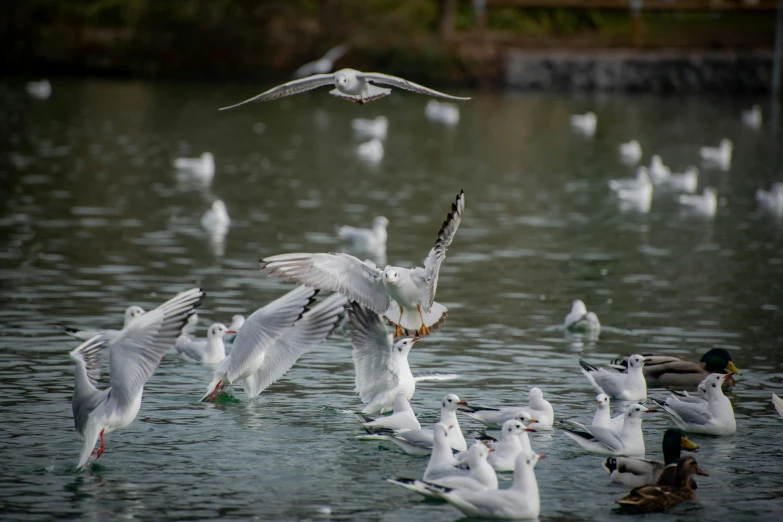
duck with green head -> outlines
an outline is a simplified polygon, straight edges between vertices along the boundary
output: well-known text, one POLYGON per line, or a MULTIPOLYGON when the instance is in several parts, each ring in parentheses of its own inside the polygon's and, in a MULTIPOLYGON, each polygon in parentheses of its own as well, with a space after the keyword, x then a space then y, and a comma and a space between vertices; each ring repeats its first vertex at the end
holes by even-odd
MULTIPOLYGON (((641 354, 645 359, 645 364, 643 370, 646 380, 650 383, 658 383, 662 385, 680 388, 695 388, 711 373, 730 373, 740 375, 740 371, 734 363, 731 354, 724 348, 713 348, 704 354, 698 362, 689 360, 681 356, 661 354, 641 354)), ((619 369, 627 364, 625 360, 614 360, 611 365, 619 369)), ((724 381, 724 388, 734 387, 734 378, 724 381)))
POLYGON ((616 501, 624 510, 637 513, 658 512, 664 511, 682 502, 696 499, 695 492, 691 484, 693 474, 708 476, 698 465, 695 459, 690 456, 680 458, 677 463, 674 483, 670 485, 648 485, 635 488, 625 497, 616 501))
MULTIPOLYGON (((664 462, 655 461, 626 457, 610 457, 603 464, 604 469, 611 474, 611 481, 631 487, 660 484, 665 485, 670 485, 674 483, 676 466, 681 454, 681 450, 696 451, 699 447, 688 439, 686 434, 682 429, 670 428, 664 433, 662 446, 664 457, 664 462)), ((696 489, 695 481, 691 486, 696 489)))

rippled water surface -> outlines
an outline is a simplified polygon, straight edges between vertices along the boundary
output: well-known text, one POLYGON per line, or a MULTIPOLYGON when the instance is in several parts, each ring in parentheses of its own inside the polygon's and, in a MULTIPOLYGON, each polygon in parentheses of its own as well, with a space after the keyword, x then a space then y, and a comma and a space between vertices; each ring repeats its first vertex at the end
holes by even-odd
MULTIPOLYGON (((480 94, 462 106, 462 122, 452 129, 424 119, 425 98, 399 93, 361 108, 321 93, 219 113, 216 108, 247 98, 257 87, 160 83, 59 80, 45 103, 27 98, 21 83, 0 85, 0 181, 0 383, 0 508, 6 518, 103 520, 108 518, 183 519, 456 520, 460 514, 449 506, 425 501, 383 480, 394 475, 420 476, 427 462, 382 444, 354 440, 362 431, 349 411, 361 405, 353 390, 352 350, 346 337, 336 336, 307 356, 258 399, 213 405, 198 403, 212 372, 168 354, 146 387, 141 411, 133 425, 107 436, 107 451, 89 473, 74 471, 81 445, 73 429, 70 404, 74 370, 67 353, 77 345, 57 325, 118 327, 129 303, 151 308, 185 288, 200 284, 209 294, 200 312, 203 325, 256 309, 290 288, 257 272, 257 258, 287 251, 337 251, 336 224, 365 225, 381 213, 390 219, 388 261, 404 267, 421 261, 458 190, 467 194, 466 216, 441 271, 438 299, 451 310, 444 328, 415 347, 410 358, 414 370, 461 373, 459 382, 421 384, 412 403, 423 420, 435 420, 439 400, 447 391, 482 405, 523 403, 531 386, 541 386, 559 418, 591 419, 595 395, 579 371, 578 356, 598 364, 620 355, 654 351, 699 358, 709 347, 726 347, 743 373, 731 394, 739 429, 734 437, 697 437, 699 462, 711 475, 699 479, 698 502, 680 506, 678 515, 699 520, 778 520, 783 503, 782 419, 771 409, 770 393, 783 390, 783 227, 777 218, 757 211, 755 189, 783 179, 782 140, 766 126, 756 132, 740 125, 739 112, 754 100, 634 97, 578 98, 562 96, 480 94), (698 160, 698 147, 728 137, 735 141, 734 161, 728 172, 705 167, 699 184, 717 187, 722 202, 714 219, 683 211, 672 194, 656 193, 650 214, 622 211, 606 187, 607 180, 634 173, 617 159, 616 144, 637 137, 648 159, 656 151, 677 171, 698 160), (349 120, 381 114, 391 121, 384 160, 375 167, 357 159, 349 120), (583 298, 605 325, 599 341, 582 344, 565 339, 560 325, 574 298, 583 298), (179 180, 170 164, 175 157, 212 151, 218 168, 211 188, 179 180), (216 196, 226 201, 233 223, 224 243, 210 239, 200 227, 200 216, 216 196), (599 131, 591 140, 569 130, 570 113, 596 111, 599 131)), ((532 435, 533 448, 549 457, 537 466, 544 520, 628 520, 612 510, 625 489, 609 482, 598 457, 585 454, 560 431, 532 435)), ((649 458, 660 459, 660 435, 672 423, 663 415, 649 415, 644 426, 649 458)), ((479 428, 465 418, 463 430, 479 428)))

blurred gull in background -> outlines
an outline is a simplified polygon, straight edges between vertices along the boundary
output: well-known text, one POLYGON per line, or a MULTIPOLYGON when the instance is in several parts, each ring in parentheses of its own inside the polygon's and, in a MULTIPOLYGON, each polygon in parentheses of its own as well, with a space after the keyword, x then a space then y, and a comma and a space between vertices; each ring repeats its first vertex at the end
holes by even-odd
POLYGON ((389 122, 386 116, 380 115, 374 119, 356 118, 351 121, 351 126, 356 134, 363 137, 376 138, 381 140, 385 140, 387 136, 389 122))
POLYGON ((618 179, 609 181, 609 186, 615 193, 621 204, 621 209, 625 210, 628 209, 644 213, 649 212, 651 205, 653 193, 653 184, 647 168, 643 166, 637 167, 637 174, 636 178, 630 179, 618 179))
POLYGON ((214 157, 212 153, 208 152, 204 152, 199 158, 178 158, 173 162, 174 167, 180 171, 179 175, 183 177, 190 177, 206 184, 210 183, 214 177, 215 167, 214 157))
POLYGON ((649 169, 649 174, 652 181, 656 184, 664 183, 671 175, 671 171, 669 167, 664 165, 660 155, 654 155, 651 160, 651 163, 649 169))
POLYGON ((582 115, 576 114, 571 116, 571 123, 572 127, 587 136, 593 136, 595 133, 597 125, 597 116, 592 112, 588 112, 582 115))
POLYGON ((706 187, 701 195, 686 195, 684 194, 679 196, 679 202, 695 212, 711 217, 716 214, 718 201, 717 200, 717 190, 711 187, 706 187))
POLYGON ((584 302, 578 299, 573 301, 571 310, 566 316, 564 322, 564 329, 577 332, 595 332, 600 331, 600 323, 596 314, 592 312, 588 312, 584 302))
POLYGON ((224 336, 228 333, 236 333, 220 323, 215 323, 209 327, 206 339, 196 339, 184 333, 178 337, 174 346, 178 353, 184 357, 190 360, 212 366, 216 365, 224 359, 226 355, 225 353, 224 336))
POLYGON ((640 143, 635 139, 625 143, 620 144, 618 148, 621 158, 625 161, 632 163, 637 163, 642 157, 642 149, 640 143))
POLYGON ((755 195, 757 202, 762 209, 779 217, 783 215, 783 183, 777 182, 772 184, 770 191, 767 191, 763 189, 758 189, 755 195))
POLYGON ((742 121, 745 125, 754 129, 760 128, 762 124, 762 113, 761 109, 759 105, 753 105, 751 109, 743 111, 741 115, 742 121))
POLYGON ((713 164, 724 170, 730 169, 733 147, 731 140, 723 138, 720 142, 718 147, 700 147, 700 153, 701 157, 706 163, 713 164))
POLYGON ((356 150, 356 154, 364 161, 371 164, 379 164, 382 160, 384 156, 384 149, 382 141, 377 138, 372 138, 372 139, 357 146, 356 150))
POLYGON ((317 74, 322 74, 331 72, 334 66, 334 62, 338 60, 348 52, 349 46, 345 44, 341 44, 332 48, 322 57, 317 60, 308 63, 300 67, 294 73, 295 78, 301 78, 317 74))
POLYGON ((684 173, 672 173, 669 177, 665 179, 665 185, 673 190, 690 193, 696 192, 698 186, 699 170, 696 166, 689 166, 684 173))
POLYGON ((387 239, 387 228, 389 224, 388 219, 382 216, 378 216, 373 220, 371 229, 367 229, 348 226, 340 226, 337 230, 337 236, 342 239, 351 241, 355 248, 371 252, 385 252, 387 239))
POLYGON ((428 120, 441 123, 450 126, 454 126, 458 124, 460 117, 460 112, 458 107, 456 104, 445 102, 439 102, 436 100, 429 100, 425 107, 425 116, 428 120))
POLYGON ((26 88, 27 92, 33 97, 40 100, 46 100, 51 96, 52 88, 50 83, 47 79, 43 79, 39 81, 32 81, 27 83, 26 88))

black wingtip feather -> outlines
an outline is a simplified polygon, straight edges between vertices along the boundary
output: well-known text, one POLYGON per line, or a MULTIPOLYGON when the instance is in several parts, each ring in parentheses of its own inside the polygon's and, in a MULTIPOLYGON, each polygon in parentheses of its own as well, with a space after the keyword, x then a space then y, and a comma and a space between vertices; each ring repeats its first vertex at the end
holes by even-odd
POLYGON ((581 359, 579 359, 580 366, 584 369, 589 372, 592 371, 598 371, 598 368, 592 365, 581 359))

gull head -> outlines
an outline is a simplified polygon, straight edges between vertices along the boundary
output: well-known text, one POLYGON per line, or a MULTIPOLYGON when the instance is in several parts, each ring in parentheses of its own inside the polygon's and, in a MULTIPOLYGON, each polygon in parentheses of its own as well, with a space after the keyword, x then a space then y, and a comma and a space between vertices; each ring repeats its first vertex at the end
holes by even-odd
POLYGON ((529 394, 529 402, 543 400, 543 392, 538 387, 534 387, 530 389, 529 394))
POLYGON ((533 423, 538 421, 534 419, 533 419, 531 415, 527 412, 525 411, 520 411, 515 415, 513 419, 510 419, 523 423, 533 423))
POLYGON ((544 455, 536 454, 531 454, 523 452, 518 455, 515 465, 515 474, 517 470, 521 471, 526 468, 534 469, 539 460, 546 458, 544 455))
POLYGON ((389 226, 389 221, 386 217, 382 216, 379 216, 373 219, 373 227, 376 228, 381 227, 385 228, 389 226))
POLYGON ((732 373, 713 373, 709 375, 704 380, 701 384, 705 384, 704 385, 707 395, 716 391, 722 394, 722 385, 723 381, 732 376, 732 373))
POLYGON ((516 435, 520 434, 526 430, 526 427, 523 423, 516 419, 511 419, 506 421, 503 425, 503 430, 504 437, 507 436, 516 435))
POLYGON ((349 89, 355 85, 357 80, 356 75, 353 70, 348 69, 344 69, 335 73, 335 86, 339 88, 349 89))
POLYGON ((467 406, 467 402, 463 401, 455 394, 449 394, 444 397, 442 404, 442 408, 446 409, 450 411, 456 411, 459 406, 467 406))
POLYGON ((645 362, 648 362, 649 360, 637 354, 633 354, 628 359, 628 365, 629 369, 637 369, 641 370, 643 367, 645 362))
POLYGON ((733 147, 732 141, 726 138, 725 138, 721 140, 719 145, 721 149, 728 151, 731 151, 733 147))
POLYGON ((573 301, 572 305, 571 314, 578 314, 583 315, 587 313, 586 304, 581 300, 578 299, 573 301))
POLYGON ((395 353, 407 356, 413 346, 413 344, 419 340, 419 337, 415 337, 413 338, 404 338, 399 341, 394 345, 394 349, 395 353))
POLYGON ((642 404, 632 404, 627 407, 625 411, 625 417, 629 419, 633 419, 640 418, 643 413, 649 413, 658 411, 652 408, 648 408, 642 404))
POLYGON ((600 409, 609 408, 610 406, 610 401, 609 397, 605 394, 601 393, 596 396, 597 406, 600 409))
POLYGON ((145 314, 145 310, 138 306, 131 306, 126 309, 125 314, 125 322, 126 324, 130 321, 145 314))
POLYGON ((396 284, 399 280, 399 272, 394 268, 389 267, 384 272, 384 276, 389 284, 396 284))
POLYGON ((210 326, 208 330, 208 338, 221 338, 228 333, 236 333, 232 330, 229 330, 226 326, 220 323, 215 323, 210 326))
POLYGON ((479 466, 482 462, 486 460, 491 450, 485 445, 481 443, 475 443, 469 450, 468 459, 469 467, 473 469, 479 466))

